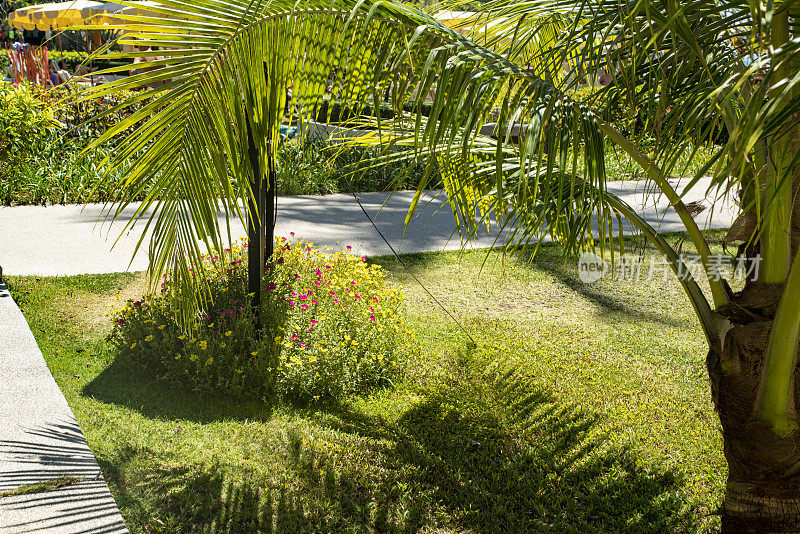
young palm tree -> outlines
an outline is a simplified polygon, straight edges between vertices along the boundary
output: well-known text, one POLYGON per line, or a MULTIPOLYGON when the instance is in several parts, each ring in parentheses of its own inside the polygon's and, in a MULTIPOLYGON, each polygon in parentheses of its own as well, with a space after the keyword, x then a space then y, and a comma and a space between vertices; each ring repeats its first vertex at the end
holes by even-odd
MULTIPOLYGON (((215 218, 216 209, 251 222, 261 219, 251 184, 269 164, 282 119, 288 87, 292 88, 292 109, 301 121, 322 102, 331 76, 342 100, 356 108, 370 102, 374 111, 387 94, 396 113, 393 119, 372 118, 378 135, 361 141, 405 146, 443 167, 449 200, 468 233, 476 232, 475 209, 511 228, 514 243, 539 239, 543 229, 571 250, 611 244, 615 219, 624 219, 644 233, 669 260, 695 309, 709 344, 707 360, 713 395, 722 422, 729 473, 723 510, 725 532, 800 532, 800 438, 795 404, 800 303, 800 268, 794 260, 800 238, 798 99, 800 74, 794 3, 650 0, 635 2, 567 0, 489 3, 460 36, 409 5, 371 0, 298 1, 165 0, 149 14, 127 16, 125 43, 161 48, 151 70, 93 90, 88 99, 156 82, 160 85, 139 93, 144 106, 104 136, 100 143, 136 125, 108 165, 130 161, 124 186, 130 192, 149 190, 136 217, 146 216, 155 230, 150 246, 152 272, 156 277, 169 269, 183 284, 194 285, 202 243, 219 248, 224 240, 215 218), (681 154, 711 142, 716 146, 713 158, 697 177, 710 172, 713 192, 740 192, 742 214, 727 238, 741 241, 740 256, 759 257, 757 274, 736 294, 719 274, 705 238, 668 178, 681 154), (630 155, 675 208, 700 256, 710 288, 710 302, 676 251, 629 206, 605 190, 604 152, 610 142, 630 155), (602 71, 612 82, 579 100, 571 89, 602 71), (501 127, 494 138, 478 134, 493 115, 501 127), (634 134, 655 144, 646 152, 633 141, 634 134), (420 104, 433 94, 429 112, 420 104), (522 135, 512 138, 512 123, 522 135)), ((149 57, 153 52, 134 52, 115 55, 149 57)))

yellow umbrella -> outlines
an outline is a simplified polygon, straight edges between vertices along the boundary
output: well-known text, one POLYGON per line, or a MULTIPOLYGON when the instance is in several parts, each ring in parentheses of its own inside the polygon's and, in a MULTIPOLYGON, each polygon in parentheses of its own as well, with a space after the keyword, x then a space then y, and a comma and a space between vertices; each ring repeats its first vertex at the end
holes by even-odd
POLYGON ((40 4, 21 8, 9 14, 9 22, 14 28, 29 30, 38 29, 43 31, 50 30, 80 29, 82 24, 123 24, 126 22, 114 16, 119 14, 157 16, 159 15, 147 9, 158 6, 157 2, 147 0, 140 2, 135 2, 136 5, 124 5, 113 2, 102 2, 90 0, 72 0, 70 1, 40 4))
POLYGON ((59 2, 36 10, 30 15, 38 25, 50 27, 56 30, 61 30, 68 29, 83 22, 93 14, 93 9, 100 9, 104 2, 100 2, 89 0, 73 0, 75 1, 59 2))
POLYGON ((39 29, 44 31, 49 29, 49 25, 46 27, 37 25, 37 20, 32 18, 32 14, 36 11, 43 8, 48 8, 58 4, 56 3, 45 3, 47 4, 32 5, 18 9, 10 13, 8 17, 9 23, 14 28, 22 30, 30 30, 39 29))

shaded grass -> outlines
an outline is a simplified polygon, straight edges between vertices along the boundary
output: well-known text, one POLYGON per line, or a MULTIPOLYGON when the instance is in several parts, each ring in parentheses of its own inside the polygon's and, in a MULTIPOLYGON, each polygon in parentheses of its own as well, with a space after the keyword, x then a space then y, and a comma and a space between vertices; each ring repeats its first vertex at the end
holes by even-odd
POLYGON ((574 266, 556 247, 545 246, 537 259, 480 252, 424 254, 405 257, 410 268, 465 326, 476 343, 470 342, 391 258, 376 258, 404 288, 407 319, 424 350, 395 388, 332 405, 305 407, 244 402, 222 396, 206 396, 135 376, 116 363, 103 338, 111 326, 88 317, 97 308, 134 295, 138 279, 131 274, 61 278, 11 277, 9 284, 94 451, 129 527, 134 532, 559 532, 700 532, 715 528, 725 473, 718 422, 711 406, 703 363, 706 347, 684 294, 672 279, 645 284, 603 281, 590 287, 579 284, 574 266))

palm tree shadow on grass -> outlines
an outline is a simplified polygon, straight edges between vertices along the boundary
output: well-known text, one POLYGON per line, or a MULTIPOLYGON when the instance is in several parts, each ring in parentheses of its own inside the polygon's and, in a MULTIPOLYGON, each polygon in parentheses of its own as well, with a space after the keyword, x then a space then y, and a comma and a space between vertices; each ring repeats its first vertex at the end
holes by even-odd
POLYGON ((533 256, 534 246, 528 246, 517 252, 520 264, 548 273, 570 290, 587 299, 601 308, 605 313, 598 314, 598 319, 609 322, 614 322, 614 316, 638 322, 645 322, 677 328, 694 327, 694 321, 687 319, 674 317, 669 314, 670 309, 666 308, 660 313, 645 305, 639 305, 631 300, 616 296, 606 288, 601 285, 583 283, 575 270, 566 267, 576 262, 578 258, 565 257, 561 249, 552 246, 540 247, 536 257, 533 256))
POLYGON ((237 420, 266 421, 272 417, 272 406, 255 399, 249 400, 217 394, 212 395, 196 392, 179 385, 171 384, 139 372, 133 371, 117 358, 81 390, 82 395, 106 403, 121 405, 138 412, 147 417, 172 420, 184 420, 202 423, 226 420, 237 420))
POLYGON ((341 446, 356 447, 382 469, 368 473, 342 461, 342 452, 320 452, 306 430, 290 429, 280 454, 290 473, 287 480, 277 480, 267 474, 243 473, 222 465, 188 465, 174 459, 158 460, 158 453, 145 448, 116 454, 100 460, 104 470, 113 480, 129 470, 127 464, 144 459, 148 465, 158 465, 142 480, 113 485, 118 502, 136 503, 148 498, 156 517, 185 531, 210 532, 416 532, 425 527, 444 527, 445 531, 508 532, 677 532, 696 530, 698 519, 683 492, 681 476, 666 470, 645 467, 632 451, 614 444, 597 427, 597 416, 576 407, 564 404, 509 372, 493 380, 470 380, 431 392, 392 423, 343 405, 308 414, 312 422, 346 437, 341 446))

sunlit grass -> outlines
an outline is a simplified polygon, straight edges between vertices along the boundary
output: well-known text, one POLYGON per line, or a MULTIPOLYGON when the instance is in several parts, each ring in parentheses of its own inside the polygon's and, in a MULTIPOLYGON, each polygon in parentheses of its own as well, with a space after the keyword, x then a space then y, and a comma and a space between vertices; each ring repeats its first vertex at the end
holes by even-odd
POLYGON ((416 531, 425 527, 443 532, 532 531, 575 532, 703 532, 717 525, 716 508, 721 499, 725 470, 718 421, 713 411, 704 367, 705 345, 686 298, 673 278, 646 283, 602 281, 590 286, 579 283, 574 264, 555 247, 546 245, 536 260, 485 252, 422 254, 404 257, 413 272, 459 320, 473 340, 439 309, 393 258, 375 258, 404 289, 406 318, 424 349, 393 388, 333 405, 315 406, 270 405, 205 396, 136 376, 115 362, 105 338, 111 326, 97 319, 98 308, 107 310, 141 291, 140 275, 105 275, 64 278, 14 277, 9 284, 99 461, 129 527, 134 532, 183 532, 195 529, 264 532, 416 531))

